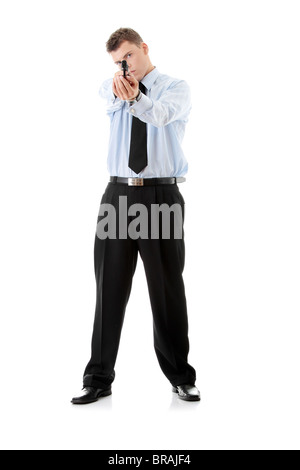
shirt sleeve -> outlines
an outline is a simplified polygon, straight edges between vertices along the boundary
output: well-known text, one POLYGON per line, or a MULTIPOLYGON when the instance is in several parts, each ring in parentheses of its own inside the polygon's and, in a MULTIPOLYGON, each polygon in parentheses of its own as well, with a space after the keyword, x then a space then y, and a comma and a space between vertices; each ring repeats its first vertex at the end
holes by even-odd
POLYGON ((99 92, 100 97, 106 100, 106 111, 108 115, 114 112, 119 110, 123 107, 124 103, 121 99, 115 96, 112 90, 112 85, 113 79, 109 78, 102 83, 99 92))
POLYGON ((177 82, 164 91, 159 99, 154 100, 142 93, 141 99, 136 103, 128 108, 127 111, 134 116, 137 117, 144 122, 151 124, 157 127, 162 127, 167 125, 174 121, 179 120, 187 121, 191 108, 191 95, 189 86, 185 80, 177 82))

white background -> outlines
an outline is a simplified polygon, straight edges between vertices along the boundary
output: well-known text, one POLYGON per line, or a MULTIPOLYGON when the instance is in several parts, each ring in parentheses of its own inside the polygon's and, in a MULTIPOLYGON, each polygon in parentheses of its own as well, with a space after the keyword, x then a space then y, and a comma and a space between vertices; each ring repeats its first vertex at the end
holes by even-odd
POLYGON ((1 322, 0 447, 11 449, 299 449, 299 283, 300 279, 299 172, 300 77, 299 58, 299 1, 212 1, 171 0, 144 2, 80 0, 1 0, 0 15, 1 79, 0 93, 1 165, 1 322), (160 369, 153 347, 152 316, 144 269, 139 258, 122 334, 112 395, 84 408, 71 405, 70 399, 81 390, 83 370, 89 358, 96 293, 93 262, 93 246, 99 203, 108 181, 106 162, 110 121, 98 92, 101 82, 115 73, 116 67, 104 48, 109 35, 121 26, 136 29, 149 46, 150 59, 160 72, 186 80, 191 86, 193 107, 183 146, 189 165, 187 182, 179 186, 186 203, 185 237, 186 261, 184 273, 190 325, 190 363, 195 367, 201 403, 180 402, 160 369))

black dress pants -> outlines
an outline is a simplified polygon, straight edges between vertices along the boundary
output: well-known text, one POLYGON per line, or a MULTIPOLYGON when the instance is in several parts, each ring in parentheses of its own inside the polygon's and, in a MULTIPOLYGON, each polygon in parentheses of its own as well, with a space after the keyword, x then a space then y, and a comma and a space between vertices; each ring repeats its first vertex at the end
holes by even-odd
MULTIPOLYGON (((111 204, 116 210, 116 238, 99 238, 96 230, 94 250, 94 262, 96 282, 96 300, 95 315, 92 339, 92 354, 84 372, 83 385, 106 389, 114 380, 115 374, 114 368, 118 351, 125 312, 130 293, 139 253, 143 262, 147 281, 153 318, 154 348, 162 371, 173 386, 188 383, 194 385, 196 380, 196 371, 188 362, 189 342, 187 309, 184 284, 182 275, 185 259, 184 232, 184 201, 177 184, 163 184, 147 186, 130 186, 120 183, 109 182, 99 204, 111 204), (175 238, 175 217, 170 213, 171 228, 169 238, 162 237, 162 213, 160 213, 159 238, 151 237, 151 225, 153 220, 151 216, 151 206, 166 204, 170 207, 175 203, 182 209, 182 238, 175 238), (134 204, 142 204, 148 209, 148 237, 120 236, 119 225, 119 217, 125 217, 128 225, 139 215, 125 215, 124 206, 120 206, 120 196, 125 196, 128 208, 134 204)), ((97 225, 108 213, 101 215, 99 210, 97 225)))

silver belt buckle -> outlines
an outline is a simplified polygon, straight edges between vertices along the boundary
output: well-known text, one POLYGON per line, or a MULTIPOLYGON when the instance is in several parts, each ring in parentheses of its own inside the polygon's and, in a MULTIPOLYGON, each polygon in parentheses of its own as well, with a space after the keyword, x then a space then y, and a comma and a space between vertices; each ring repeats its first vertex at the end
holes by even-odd
POLYGON ((143 178, 128 178, 128 185, 131 186, 142 186, 144 185, 143 178))

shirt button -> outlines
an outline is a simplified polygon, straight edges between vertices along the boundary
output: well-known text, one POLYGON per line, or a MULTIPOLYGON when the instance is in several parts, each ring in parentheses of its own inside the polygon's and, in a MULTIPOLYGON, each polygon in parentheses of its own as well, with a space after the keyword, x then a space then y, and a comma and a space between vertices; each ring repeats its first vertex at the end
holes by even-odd
POLYGON ((132 114, 135 114, 135 110, 133 108, 131 111, 132 114))

